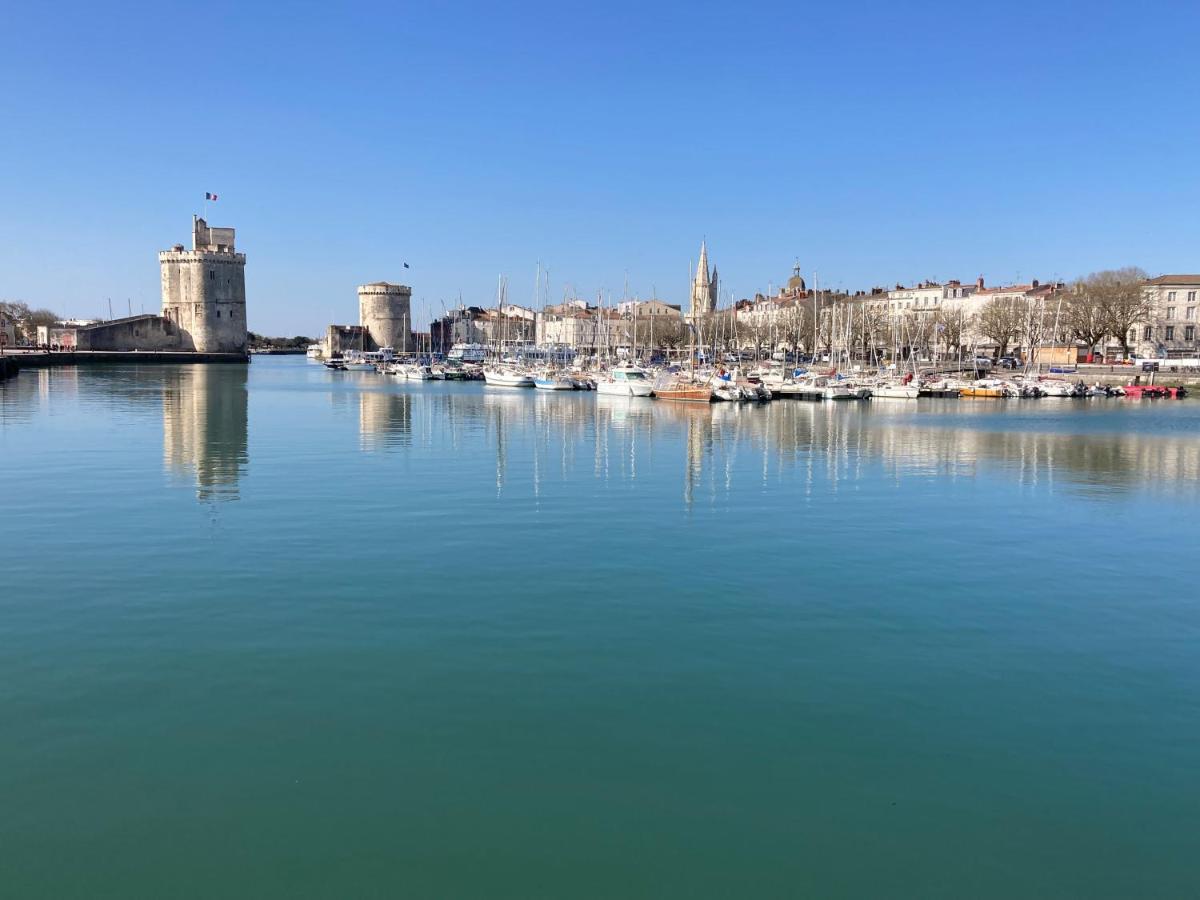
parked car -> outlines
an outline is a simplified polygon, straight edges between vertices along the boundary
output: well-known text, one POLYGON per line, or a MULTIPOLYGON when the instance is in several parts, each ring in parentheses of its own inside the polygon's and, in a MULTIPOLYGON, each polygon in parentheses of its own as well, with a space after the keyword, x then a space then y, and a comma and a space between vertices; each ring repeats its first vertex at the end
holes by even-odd
POLYGON ((1009 356, 999 358, 998 365, 1007 369, 1015 369, 1020 367, 1021 363, 1017 358, 1009 356))

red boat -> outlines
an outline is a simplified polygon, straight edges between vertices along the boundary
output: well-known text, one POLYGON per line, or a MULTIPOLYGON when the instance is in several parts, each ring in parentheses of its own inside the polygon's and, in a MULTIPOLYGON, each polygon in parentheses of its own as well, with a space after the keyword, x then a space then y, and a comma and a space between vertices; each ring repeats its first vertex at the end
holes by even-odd
POLYGON ((1124 396, 1137 399, 1178 399, 1186 396, 1186 390, 1182 388, 1153 385, 1128 385, 1123 388, 1124 396))

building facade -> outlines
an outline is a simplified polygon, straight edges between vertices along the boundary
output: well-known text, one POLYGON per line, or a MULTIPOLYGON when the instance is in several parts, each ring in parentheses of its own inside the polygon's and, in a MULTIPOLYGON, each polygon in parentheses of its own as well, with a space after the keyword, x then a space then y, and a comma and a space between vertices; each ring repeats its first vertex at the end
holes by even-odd
POLYGON ((179 330, 179 349, 213 353, 247 353, 247 333, 245 275, 245 254, 236 252, 233 228, 210 228, 204 219, 193 216, 192 250, 187 250, 177 243, 171 250, 159 252, 162 295, 162 315, 179 330))
POLYGON ((1130 348, 1138 358, 1195 358, 1200 355, 1197 330, 1200 325, 1200 274, 1168 274, 1149 279, 1144 286, 1149 314, 1148 318, 1131 329, 1130 348))

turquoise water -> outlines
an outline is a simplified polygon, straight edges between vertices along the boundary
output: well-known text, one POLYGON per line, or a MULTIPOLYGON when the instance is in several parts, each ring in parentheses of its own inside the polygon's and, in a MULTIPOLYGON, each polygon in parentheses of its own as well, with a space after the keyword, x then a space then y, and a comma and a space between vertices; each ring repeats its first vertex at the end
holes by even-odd
POLYGON ((33 370, 0 387, 0 722, 0 894, 18 897, 271 897, 1186 896, 1200 891, 1195 859, 1200 815, 1200 620, 1196 528, 1200 506, 1200 402, 1045 401, 687 406, 452 384, 405 385, 366 373, 333 373, 296 359, 257 359, 251 366, 33 370))

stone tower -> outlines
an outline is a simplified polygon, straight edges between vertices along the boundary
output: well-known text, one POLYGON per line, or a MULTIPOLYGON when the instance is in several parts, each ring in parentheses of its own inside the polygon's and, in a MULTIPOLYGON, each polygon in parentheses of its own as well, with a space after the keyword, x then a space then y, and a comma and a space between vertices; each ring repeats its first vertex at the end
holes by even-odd
POLYGON ((397 353, 407 353, 413 350, 410 307, 411 301, 411 290, 409 286, 384 282, 377 282, 357 287, 360 309, 360 324, 364 326, 377 348, 392 347, 397 353))
POLYGON ((210 353, 247 353, 247 339, 245 276, 245 254, 235 252, 233 228, 210 228, 204 219, 193 216, 193 248, 187 251, 181 244, 159 254, 162 290, 162 315, 179 327, 181 348, 210 353))
POLYGON ((714 312, 717 306, 718 290, 718 274, 715 266, 709 272, 706 244, 702 242, 700 257, 692 286, 690 306, 690 314, 693 318, 714 312))

